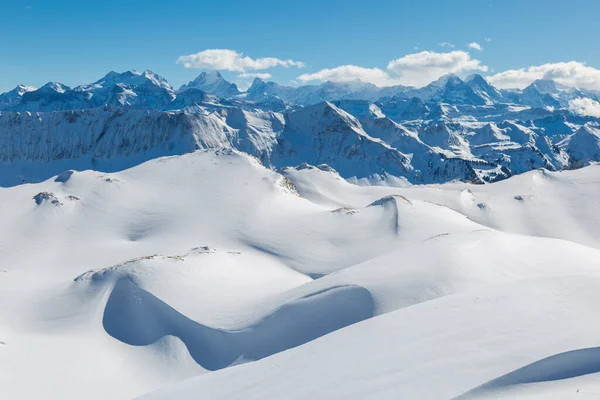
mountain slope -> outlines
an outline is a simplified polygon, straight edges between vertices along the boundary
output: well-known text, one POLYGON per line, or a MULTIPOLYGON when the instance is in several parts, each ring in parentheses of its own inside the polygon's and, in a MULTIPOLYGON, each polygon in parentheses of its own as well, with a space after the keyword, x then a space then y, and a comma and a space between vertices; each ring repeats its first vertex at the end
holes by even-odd
POLYGON ((557 146, 565 151, 568 155, 570 159, 570 163, 574 168, 583 166, 600 159, 600 129, 594 127, 588 124, 586 124, 577 131, 560 142, 557 146))

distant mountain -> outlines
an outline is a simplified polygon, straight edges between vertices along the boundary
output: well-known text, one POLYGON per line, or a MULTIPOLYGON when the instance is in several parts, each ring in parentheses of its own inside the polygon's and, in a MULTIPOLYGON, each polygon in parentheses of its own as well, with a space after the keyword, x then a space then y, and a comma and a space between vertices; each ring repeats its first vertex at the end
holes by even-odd
POLYGON ((53 111, 87 109, 102 106, 106 104, 111 104, 133 108, 156 109, 161 109, 165 107, 175 99, 175 92, 165 79, 149 70, 142 72, 132 70, 120 74, 113 71, 94 83, 71 88, 58 82, 50 82, 38 89, 23 93, 20 100, 2 108, 9 108, 16 111, 53 111))
POLYGON ((164 107, 174 100, 175 96, 174 90, 168 82, 162 77, 149 70, 142 72, 132 70, 120 74, 115 72, 111 72, 104 77, 93 84, 76 87, 73 91, 91 94, 90 98, 93 103, 98 105, 113 104, 125 106, 129 106, 133 108, 149 108, 160 109, 164 107))
MULTIPOLYGON (((86 109, 112 104, 130 108, 168 110, 217 103, 249 109, 265 109, 281 112, 326 101, 330 102, 347 101, 365 101, 373 103, 387 115, 396 120, 411 120, 427 118, 438 118, 452 110, 439 105, 444 104, 463 108, 456 113, 463 113, 467 107, 493 106, 500 109, 502 105, 515 105, 543 110, 567 108, 573 99, 585 97, 600 102, 600 93, 562 86, 550 80, 537 80, 523 90, 498 90, 479 74, 472 75, 463 80, 452 74, 444 76, 422 88, 400 86, 380 87, 358 80, 351 82, 325 82, 318 85, 286 86, 256 78, 246 92, 241 92, 234 83, 227 81, 218 71, 202 72, 197 78, 175 91, 164 78, 149 70, 142 72, 131 70, 123 73, 111 72, 96 82, 71 88, 58 82, 51 82, 36 90, 25 86, 20 86, 9 92, 0 95, 0 110, 27 111, 52 111, 86 109), (205 94, 216 98, 204 98, 205 94)), ((344 107, 349 107, 352 103, 345 103, 344 107)))
POLYGON ((281 99, 285 99, 289 101, 294 98, 294 93, 296 88, 280 85, 274 82, 267 82, 259 78, 255 78, 253 82, 244 95, 245 99, 252 101, 263 101, 269 98, 276 97, 281 99))
POLYGON ((236 85, 225 80, 218 71, 211 71, 209 72, 203 72, 196 78, 187 84, 183 85, 178 91, 180 93, 184 92, 189 89, 198 89, 206 93, 214 95, 221 98, 228 99, 241 94, 241 93, 236 85))
POLYGON ((486 99, 479 95, 467 84, 454 74, 448 74, 431 83, 423 88, 410 90, 404 93, 404 97, 415 97, 429 103, 434 102, 439 103, 477 105, 483 105, 487 104, 486 99))
POLYGON ((560 102, 551 94, 545 91, 550 88, 547 83, 543 85, 538 81, 536 81, 521 91, 521 103, 526 104, 533 107, 547 107, 560 108, 560 102))
POLYGON ((501 90, 502 94, 507 98, 510 103, 527 105, 527 106, 539 108, 569 108, 569 101, 579 98, 589 98, 595 101, 600 101, 600 93, 594 91, 565 86, 548 79, 538 79, 522 90, 501 90))
POLYGON ((22 85, 18 85, 17 87, 10 91, 5 93, 0 94, 0 108, 8 108, 20 103, 24 94, 28 92, 35 91, 36 88, 29 86, 22 85))
POLYGON ((399 121, 424 119, 431 111, 424 101, 416 97, 408 99, 397 96, 394 97, 382 99, 376 103, 382 113, 394 120, 399 121))
POLYGON ((56 111, 73 109, 88 108, 88 102, 90 95, 86 93, 76 92, 67 86, 57 82, 49 82, 36 90, 27 92, 22 95, 19 103, 12 105, 12 109, 20 111, 56 111))
POLYGON ((354 100, 362 100, 375 101, 381 98, 394 96, 411 89, 403 86, 379 87, 372 84, 359 81, 341 83, 328 81, 318 85, 306 85, 297 87, 283 86, 273 82, 266 82, 256 77, 253 83, 244 95, 246 99, 251 100, 263 99, 270 96, 275 96, 291 103, 302 105, 310 105, 325 101, 354 100))
POLYGON ((466 78, 464 81, 473 91, 477 95, 485 100, 488 105, 507 102, 507 99, 505 99, 501 92, 491 85, 485 78, 478 74, 473 74, 466 78))

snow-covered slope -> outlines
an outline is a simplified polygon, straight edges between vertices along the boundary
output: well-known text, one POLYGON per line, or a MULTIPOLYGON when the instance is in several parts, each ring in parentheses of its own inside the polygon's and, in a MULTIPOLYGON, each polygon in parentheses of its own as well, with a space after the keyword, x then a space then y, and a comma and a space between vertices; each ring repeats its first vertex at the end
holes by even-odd
POLYGON ((180 154, 208 147, 213 148, 230 147, 229 137, 232 130, 215 114, 202 115, 185 113, 124 109, 113 105, 95 109, 49 113, 11 112, 0 112, 0 121, 4 134, 0 136, 0 161, 3 170, 0 174, 0 186, 12 185, 27 182, 44 180, 67 169, 114 171, 129 167, 150 159, 166 155, 180 154))
MULTIPOLYGON (((246 398, 329 398, 338 394, 351 398, 378 397, 450 398, 466 393, 482 396, 502 387, 527 393, 553 389, 544 385, 516 387, 510 382, 530 382, 528 372, 493 380, 551 356, 550 366, 574 365, 567 351, 594 347, 600 328, 593 321, 600 271, 600 203, 592 201, 600 194, 599 166, 564 172, 533 171, 490 185, 450 184, 401 188, 351 185, 328 167, 283 168, 282 175, 262 166, 256 159, 235 150, 206 150, 152 160, 122 172, 67 171, 43 182, 0 188, 0 353, 0 388, 8 398, 131 398, 197 376, 191 380, 152 395, 148 398, 231 398, 242 392, 246 398)), ((329 104, 319 110, 328 114, 329 129, 347 140, 376 142, 353 117, 329 104)), ((262 121, 252 113, 238 111, 222 117, 236 134, 259 143, 262 121)), ((315 125, 302 113, 281 121, 273 112, 270 116, 292 128, 287 135, 315 125)), ((558 384, 565 391, 597 383, 576 372, 558 384)), ((575 363, 584 372, 591 368, 585 357, 575 363)), ((399 138, 412 134, 397 127, 399 138)))
POLYGON ((242 392, 245 399, 325 399, 341 397, 348 399, 376 398, 381 399, 414 398, 425 399, 486 399, 495 398, 578 399, 582 397, 594 397, 600 387, 597 339, 599 328, 593 317, 594 304, 599 300, 596 288, 600 281, 600 276, 595 274, 586 276, 576 275, 517 282, 445 297, 416 305, 354 325, 301 347, 259 362, 200 376, 141 398, 146 399, 194 399, 206 397, 213 399, 229 399, 242 392))
POLYGON ((600 129, 594 127, 588 124, 586 124, 574 133, 570 135, 560 142, 557 146, 565 151, 571 159, 570 165, 574 167, 580 167, 596 161, 600 160, 600 129))

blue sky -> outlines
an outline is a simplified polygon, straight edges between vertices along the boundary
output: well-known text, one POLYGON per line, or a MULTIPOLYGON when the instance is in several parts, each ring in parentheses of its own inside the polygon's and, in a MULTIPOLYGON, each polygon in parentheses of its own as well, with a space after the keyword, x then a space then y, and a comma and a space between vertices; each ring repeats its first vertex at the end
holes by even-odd
MULTIPOLYGON (((318 83, 320 79, 341 80, 359 78, 381 84, 420 82, 435 77, 445 69, 425 76, 414 76, 402 69, 412 62, 413 73, 423 70, 423 57, 405 59, 406 55, 430 51, 426 69, 450 63, 452 71, 463 75, 475 71, 490 76, 505 71, 551 63, 578 61, 574 64, 525 72, 526 77, 516 74, 496 80, 502 86, 543 74, 566 76, 570 70, 586 72, 586 85, 596 85, 595 68, 600 67, 600 56, 596 44, 600 34, 600 2, 592 0, 537 0, 375 1, 332 0, 274 1, 237 1, 37 0, 4 0, 0 20, 3 38, 0 48, 0 91, 6 91, 21 83, 38 86, 52 80, 74 85, 95 81, 110 70, 151 69, 165 77, 176 88, 202 72, 176 62, 180 56, 195 54, 208 49, 228 49, 257 60, 266 57, 303 62, 304 68, 277 66, 263 69, 264 63, 243 63, 248 69, 222 72, 225 77, 244 85, 251 81, 250 74, 271 74, 271 79, 281 83, 293 81, 318 83), (351 69, 333 70, 342 64, 370 70, 351 69), (478 43, 484 51, 467 47, 472 42, 478 43), (390 62, 398 59, 396 69, 388 67, 390 62), (300 75, 312 80, 298 81, 300 75), (455 56, 442 56, 453 51, 455 56), (455 47, 439 45, 445 42, 455 47)), ((206 60, 201 57, 196 66, 206 66, 206 60)))

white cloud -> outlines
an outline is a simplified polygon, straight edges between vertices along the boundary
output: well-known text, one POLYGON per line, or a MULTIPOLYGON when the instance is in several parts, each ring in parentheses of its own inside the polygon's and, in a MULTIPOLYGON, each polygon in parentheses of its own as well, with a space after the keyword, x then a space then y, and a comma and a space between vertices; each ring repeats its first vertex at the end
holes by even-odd
POLYGON ((350 82, 358 80, 365 82, 373 83, 378 86, 391 86, 389 85, 399 84, 393 80, 386 71, 376 68, 368 68, 351 65, 345 65, 333 68, 321 70, 315 73, 300 75, 297 79, 301 82, 317 81, 350 82))
POLYGON ((387 69, 394 77, 405 85, 420 86, 426 85, 444 75, 451 73, 457 74, 468 71, 480 71, 484 72, 488 70, 487 66, 481 64, 480 60, 472 59, 469 53, 462 51, 454 51, 446 53, 440 53, 425 51, 415 54, 410 54, 398 59, 392 61, 388 64, 387 69))
POLYGON ((474 49, 479 51, 483 51, 483 50, 482 46, 478 43, 476 42, 472 42, 467 45, 469 48, 474 49))
POLYGON ((454 44, 447 42, 442 42, 438 43, 439 46, 444 47, 454 48, 455 46, 454 44))
POLYGON ((271 57, 254 59, 232 50, 226 49, 208 49, 195 54, 180 56, 177 61, 178 64, 182 64, 186 68, 203 68, 217 70, 225 70, 243 73, 248 70, 263 70, 279 66, 287 68, 291 67, 304 68, 304 63, 292 60, 283 60, 271 57))
POLYGON ((269 79, 271 78, 271 74, 267 73, 249 73, 245 72, 237 75, 237 77, 242 79, 253 78, 259 78, 265 80, 269 79))
POLYGON ((588 116, 600 118, 600 103, 588 98, 578 98, 569 101, 569 110, 574 113, 585 116, 588 116))
POLYGON ((488 37, 486 37, 484 38, 485 42, 488 42, 486 43, 492 42, 492 39, 488 37))
POLYGON ((462 72, 479 70, 484 72, 488 70, 487 66, 481 64, 480 60, 472 59, 469 53, 462 51, 454 51, 446 53, 424 51, 419 53, 410 54, 389 62, 386 69, 361 67, 352 65, 346 65, 328 69, 324 69, 315 73, 301 75, 297 79, 302 82, 317 81, 349 82, 357 80, 372 83, 378 86, 385 86, 398 85, 423 86, 444 75, 451 73, 457 74, 462 72))
POLYGON ((525 68, 504 71, 489 77, 489 81, 494 85, 500 88, 523 88, 527 86, 537 79, 551 79, 563 85, 577 87, 585 89, 600 90, 600 70, 575 61, 566 62, 551 63, 525 68))

